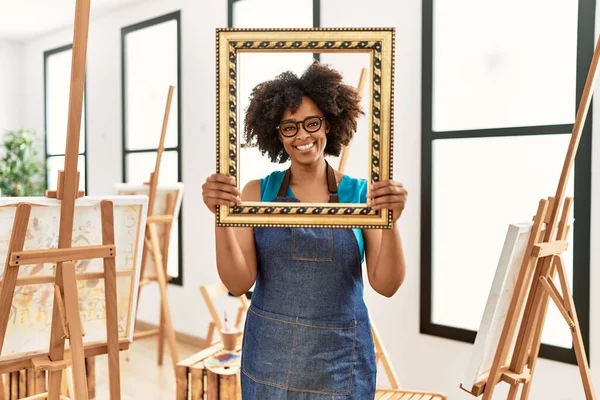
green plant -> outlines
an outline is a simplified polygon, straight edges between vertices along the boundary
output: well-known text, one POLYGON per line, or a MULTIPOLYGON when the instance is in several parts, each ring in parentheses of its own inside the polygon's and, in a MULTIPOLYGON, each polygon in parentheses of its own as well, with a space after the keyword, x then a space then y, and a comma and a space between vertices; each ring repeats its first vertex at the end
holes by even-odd
POLYGON ((14 131, 8 131, 4 134, 3 139, 2 148, 0 148, 0 195, 10 197, 43 195, 46 188, 45 176, 46 172, 45 161, 35 152, 36 136, 34 130, 21 129, 14 131))

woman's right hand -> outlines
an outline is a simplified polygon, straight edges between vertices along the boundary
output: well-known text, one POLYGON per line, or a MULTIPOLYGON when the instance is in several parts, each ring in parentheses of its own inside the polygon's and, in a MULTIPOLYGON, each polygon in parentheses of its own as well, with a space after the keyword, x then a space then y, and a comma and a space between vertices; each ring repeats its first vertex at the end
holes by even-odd
POLYGON ((213 174, 207 178, 202 187, 203 195, 203 200, 207 207, 214 213, 216 213, 216 205, 224 205, 233 206, 241 201, 240 197, 241 193, 239 189, 235 186, 235 182, 234 178, 221 174, 213 174))

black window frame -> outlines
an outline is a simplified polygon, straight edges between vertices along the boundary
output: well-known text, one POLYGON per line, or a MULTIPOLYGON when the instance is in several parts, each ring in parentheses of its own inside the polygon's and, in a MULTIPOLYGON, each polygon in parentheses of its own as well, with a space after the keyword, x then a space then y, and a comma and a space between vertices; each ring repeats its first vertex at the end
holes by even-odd
MULTIPOLYGON (((431 335, 474 344, 477 332, 470 330, 431 323, 432 292, 432 161, 432 146, 434 140, 482 137, 480 138, 532 135, 565 134, 571 133, 573 124, 531 126, 434 132, 432 128, 433 28, 433 0, 423 0, 422 39, 422 138, 421 217, 421 285, 420 332, 431 335)), ((577 222, 574 226, 573 235, 573 295, 586 353, 589 361, 590 299, 590 224, 592 125, 592 111, 588 113, 576 157, 574 173, 574 215, 577 222)), ((576 108, 578 108, 592 58, 595 42, 595 0, 578 0, 576 83, 576 108)), ((570 364, 577 364, 573 348, 569 349, 542 343, 539 356, 548 359, 570 364)))
MULTIPOLYGON (((47 112, 48 98, 48 59, 52 56, 59 53, 72 50, 72 43, 44 51, 43 55, 44 75, 44 136, 44 143, 45 177, 46 187, 51 190, 57 189, 55 188, 50 188, 48 171, 49 173, 48 162, 50 158, 59 157, 65 157, 64 151, 61 153, 55 153, 49 154, 48 149, 48 129, 47 122, 48 116, 47 112)), ((83 176, 84 180, 84 185, 83 190, 86 195, 88 192, 88 164, 88 137, 87 133, 88 129, 87 118, 87 73, 84 79, 83 108, 83 113, 82 117, 84 124, 84 128, 83 132, 84 138, 84 146, 83 153, 78 153, 78 156, 83 156, 84 164, 84 172, 83 176)))
MULTIPOLYGON (((149 153, 156 152, 157 148, 152 148, 129 150, 127 148, 127 112, 126 108, 127 90, 126 74, 127 70, 126 63, 126 38, 127 34, 173 20, 177 22, 177 80, 175 93, 178 105, 177 112, 178 119, 177 134, 177 146, 169 147, 165 147, 163 155, 169 152, 176 152, 178 157, 177 166, 178 181, 183 182, 182 165, 182 78, 181 72, 182 68, 181 17, 181 11, 178 10, 173 12, 146 20, 121 28, 121 78, 122 100, 121 104, 122 128, 122 182, 127 182, 127 156, 130 154, 149 153)), ((180 208, 178 220, 178 276, 171 279, 169 283, 183 287, 183 258, 183 244, 184 240, 183 235, 183 204, 180 208)))

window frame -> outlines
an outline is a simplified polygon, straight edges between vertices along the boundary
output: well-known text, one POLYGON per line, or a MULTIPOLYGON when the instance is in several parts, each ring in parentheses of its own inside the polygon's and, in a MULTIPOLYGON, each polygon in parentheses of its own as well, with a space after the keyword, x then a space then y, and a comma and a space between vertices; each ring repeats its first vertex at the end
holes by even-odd
MULTIPOLYGON (((146 20, 121 28, 121 87, 122 91, 121 95, 122 137, 122 183, 127 182, 127 156, 131 154, 135 154, 156 152, 157 148, 148 148, 131 150, 127 149, 127 93, 126 38, 127 34, 173 20, 177 22, 177 79, 175 95, 177 98, 177 146, 169 147, 165 147, 163 155, 169 152, 175 152, 177 155, 177 167, 178 181, 182 183, 182 83, 181 72, 182 68, 181 35, 181 10, 176 11, 146 20)), ((183 261, 184 257, 183 252, 183 203, 180 208, 178 220, 178 276, 171 279, 169 283, 183 287, 183 261)))
MULTIPOLYGON (((463 138, 481 138, 532 135, 564 134, 572 132, 573 124, 566 124, 446 131, 432 131, 433 81, 433 20, 434 0, 424 0, 422 22, 422 128, 421 215, 421 232, 420 333, 474 344, 477 332, 471 330, 432 323, 432 213, 433 207, 432 188, 432 147, 435 140, 449 140, 463 138)), ((589 361, 590 301, 590 236, 592 114, 589 110, 576 157, 573 180, 574 184, 574 215, 576 222, 573 231, 573 295, 584 345, 589 361)), ((595 40, 595 1, 578 0, 576 82, 576 108, 579 104, 593 55, 595 40)), ((574 350, 542 343, 539 356, 548 359, 570 364, 577 364, 574 350)), ((531 209, 532 217, 536 210, 531 209)))
MULTIPOLYGON (((45 177, 46 187, 51 190, 57 188, 50 188, 49 181, 49 174, 48 162, 50 158, 57 157, 65 157, 65 153, 55 153, 49 154, 48 149, 48 116, 47 112, 48 98, 48 59, 52 56, 65 51, 72 51, 72 43, 44 51, 43 55, 44 75, 43 79, 44 91, 44 135, 44 143, 45 177)), ((83 157, 84 165, 84 185, 83 190, 86 195, 88 192, 88 165, 88 148, 87 99, 87 73, 84 79, 83 108, 82 119, 84 123, 84 129, 82 133, 84 136, 84 145, 83 152, 77 155, 83 157)))

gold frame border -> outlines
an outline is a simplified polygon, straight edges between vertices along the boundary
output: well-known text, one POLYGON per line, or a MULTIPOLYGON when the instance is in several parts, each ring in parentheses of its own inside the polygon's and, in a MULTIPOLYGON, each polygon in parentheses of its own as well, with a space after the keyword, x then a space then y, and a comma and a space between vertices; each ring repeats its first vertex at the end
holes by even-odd
MULTIPOLYGON (((395 28, 316 28, 294 29, 257 29, 217 28, 216 33, 216 95, 217 99, 216 121, 217 129, 216 164, 217 172, 234 177, 239 188, 238 172, 239 168, 238 155, 240 150, 237 108, 237 75, 238 53, 245 52, 277 51, 282 52, 369 52, 371 56, 370 108, 369 141, 373 145, 369 151, 369 184, 381 180, 393 179, 393 127, 395 28)), ((331 203, 261 202, 243 202, 238 206, 216 206, 216 226, 277 227, 365 228, 392 228, 392 213, 391 209, 373 210, 364 204, 331 203)))

